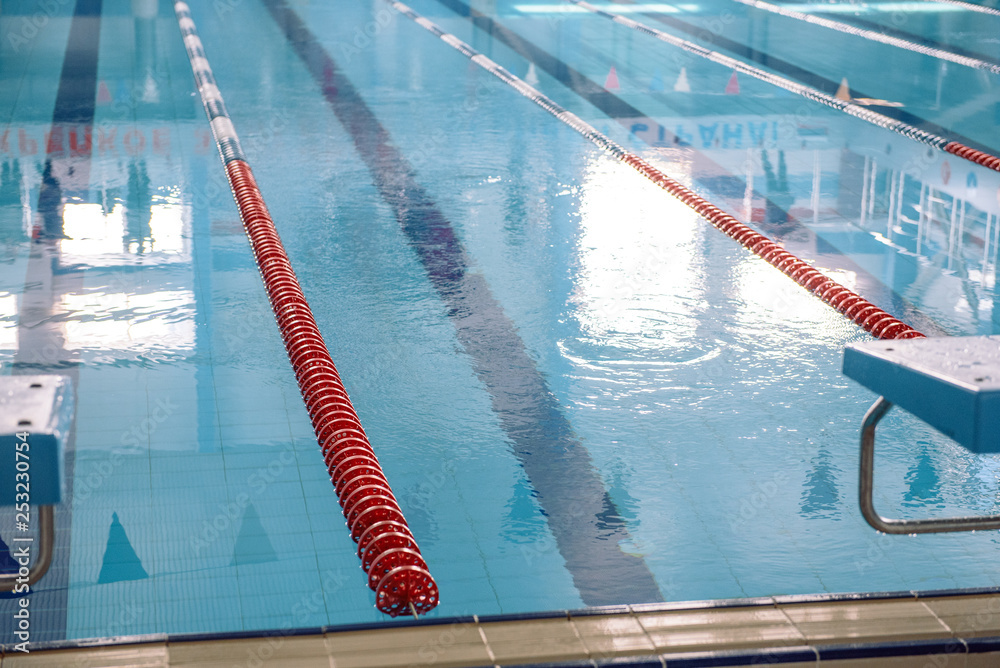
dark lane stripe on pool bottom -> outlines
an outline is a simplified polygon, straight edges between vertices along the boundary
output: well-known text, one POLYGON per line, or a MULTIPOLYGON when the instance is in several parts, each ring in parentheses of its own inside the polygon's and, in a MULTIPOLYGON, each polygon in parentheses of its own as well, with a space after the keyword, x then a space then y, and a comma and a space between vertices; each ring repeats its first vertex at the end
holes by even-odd
MULTIPOLYGON (((82 139, 67 158, 58 142, 46 141, 46 156, 36 209, 36 232, 40 238, 31 241, 24 288, 19 301, 18 324, 18 347, 12 367, 14 375, 59 374, 71 377, 75 392, 79 389, 79 366, 67 350, 57 305, 63 294, 81 292, 83 273, 61 266, 59 245, 51 240, 62 235, 62 190, 55 175, 74 169, 77 182, 87 184, 90 166, 91 140, 95 109, 102 6, 102 0, 77 0, 70 25, 52 118, 52 133, 75 132, 82 139)), ((75 419, 67 440, 63 466, 64 496, 55 513, 55 539, 51 566, 44 578, 31 589, 31 608, 34 612, 31 634, 31 642, 61 641, 66 638, 68 598, 70 575, 70 550, 74 486, 75 419)), ((0 600, 0 615, 12 621, 16 600, 0 600)), ((5 622, 0 631, 2 642, 14 642, 5 622)))
POLYGON ((585 605, 592 606, 664 600, 643 558, 624 553, 618 543, 630 540, 627 527, 615 508, 587 452, 583 447, 518 335, 482 276, 468 271, 468 256, 452 226, 414 177, 415 172, 353 86, 296 13, 282 0, 264 0, 265 5, 319 86, 339 121, 349 132, 383 199, 389 204, 438 293, 479 378, 491 395, 492 405, 534 490, 561 554, 585 605))

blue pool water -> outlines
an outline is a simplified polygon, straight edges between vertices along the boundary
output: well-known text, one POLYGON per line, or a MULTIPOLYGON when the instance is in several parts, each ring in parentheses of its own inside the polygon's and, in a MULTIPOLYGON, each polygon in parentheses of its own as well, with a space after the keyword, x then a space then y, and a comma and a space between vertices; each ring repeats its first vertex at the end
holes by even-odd
MULTIPOLYGON (((871 531, 856 508, 857 432, 872 395, 840 374, 843 347, 867 335, 674 200, 379 0, 363 3, 298 0, 222 0, 190 8, 229 111, 317 321, 442 594, 437 615, 508 613, 624 603, 810 593, 995 586, 996 533, 889 537, 871 531)), ((35 641, 153 633, 224 632, 380 621, 321 458, 214 148, 170 3, 151 0, 5 0, 0 10, 0 374, 63 373, 72 377, 79 400, 52 570, 33 592, 35 641)), ((996 285, 1000 175, 751 78, 691 55, 565 2, 540 0, 413 0, 413 7, 621 143, 929 336, 1000 333, 996 285)), ((620 4, 613 10, 833 95, 846 77, 851 95, 902 104, 873 108, 990 152, 1000 151, 996 75, 729 2, 620 4)), ((880 430, 875 502, 887 516, 997 512, 999 461, 973 455, 898 410, 880 430)), ((1000 62, 999 18, 939 3, 788 5, 871 29, 875 23, 924 44, 1000 62)), ((14 517, 2 517, 0 538, 10 545, 14 517)), ((12 638, 11 615, 0 614, 3 641, 12 638)))

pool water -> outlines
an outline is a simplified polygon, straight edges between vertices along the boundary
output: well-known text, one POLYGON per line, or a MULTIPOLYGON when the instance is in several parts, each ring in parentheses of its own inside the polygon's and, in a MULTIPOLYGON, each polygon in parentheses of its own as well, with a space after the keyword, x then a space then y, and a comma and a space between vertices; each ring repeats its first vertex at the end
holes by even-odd
MULTIPOLYGON (((654 186, 384 3, 221 0, 190 7, 229 112, 311 307, 442 595, 434 616, 510 613, 611 604, 796 594, 995 586, 996 533, 887 537, 868 528, 856 505, 860 417, 876 397, 840 374, 843 347, 869 336, 654 186), (333 59, 336 71, 310 67, 320 57, 333 59)), ((53 568, 33 592, 33 641, 143 634, 282 629, 391 620, 377 612, 326 472, 213 144, 170 3, 151 0, 4 1, 0 13, 0 374, 61 373, 73 378, 78 402, 53 568)), ((411 6, 638 154, 928 336, 1000 333, 996 287, 1000 175, 862 121, 669 46, 569 3, 539 0, 413 0, 411 6)), ((612 10, 833 95, 845 77, 852 96, 903 105, 872 108, 995 154, 1000 150, 996 75, 726 1, 701 3, 619 3, 612 10)), ((900 410, 880 428, 875 503, 889 517, 998 512, 998 459, 973 455, 900 410)), ((1000 62, 999 18, 933 2, 787 5, 868 28, 877 24, 925 44, 1000 62)), ((1 518, 0 537, 10 546, 14 517, 1 518)), ((12 616, 2 613, 0 638, 13 638, 12 616)), ((0 549, 0 570, 14 567, 0 549)))

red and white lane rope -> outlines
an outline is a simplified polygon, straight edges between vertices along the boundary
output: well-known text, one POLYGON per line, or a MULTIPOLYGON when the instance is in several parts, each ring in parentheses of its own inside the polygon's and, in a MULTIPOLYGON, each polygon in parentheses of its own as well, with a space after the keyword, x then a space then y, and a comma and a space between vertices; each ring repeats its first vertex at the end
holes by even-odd
POLYGON ((681 201, 722 231, 778 269, 874 336, 885 339, 919 338, 923 335, 842 285, 831 279, 766 237, 756 232, 615 142, 571 112, 563 108, 534 88, 470 46, 397 0, 386 0, 391 6, 454 48, 592 142, 635 169, 654 183, 681 201))
POLYGON ((334 486, 371 589, 376 592, 376 608, 389 615, 427 613, 438 604, 438 590, 363 429, 302 292, 246 159, 218 88, 186 2, 175 2, 174 8, 195 79, 276 320, 334 486))
POLYGON ((859 37, 972 68, 1000 74, 1000 66, 980 59, 960 55, 943 49, 932 47, 871 30, 863 29, 849 24, 815 16, 759 0, 733 0, 739 3, 758 9, 859 37))
POLYGON ((698 45, 619 14, 601 9, 583 0, 566 0, 589 11, 694 54, 830 107, 935 148, 953 154, 990 169, 1000 171, 1000 157, 983 152, 884 115, 850 101, 837 98, 814 88, 752 66, 744 62, 698 45))

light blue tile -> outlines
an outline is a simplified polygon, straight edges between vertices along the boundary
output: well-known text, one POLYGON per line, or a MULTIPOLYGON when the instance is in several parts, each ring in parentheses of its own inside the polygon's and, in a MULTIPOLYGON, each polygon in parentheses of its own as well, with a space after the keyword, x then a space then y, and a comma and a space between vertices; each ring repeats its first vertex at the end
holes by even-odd
POLYGON ((277 410, 273 409, 269 410, 251 410, 224 411, 219 413, 219 424, 223 426, 268 425, 284 425, 287 430, 288 427, 288 415, 284 409, 277 410))
POLYGON ((219 598, 228 599, 238 597, 239 593, 238 581, 235 568, 207 571, 197 571, 186 573, 179 573, 155 578, 155 586, 158 600, 162 602, 169 601, 185 603, 192 605, 219 598))
POLYGON ((245 438, 222 438, 221 442, 223 451, 227 456, 231 454, 258 453, 263 453, 279 451, 289 443, 289 438, 275 439, 265 439, 253 437, 245 438))
POLYGON ((147 477, 147 484, 153 489, 165 491, 172 491, 178 494, 183 490, 191 488, 201 488, 207 486, 221 486, 226 484, 226 472, 221 469, 203 469, 198 466, 192 466, 186 471, 176 470, 178 471, 165 472, 158 468, 156 472, 147 477))
POLYGON ((246 439, 262 439, 268 441, 286 441, 291 440, 291 435, 287 421, 262 423, 247 423, 225 424, 220 425, 221 434, 224 441, 246 439))
POLYGON ((174 629, 173 633, 204 633, 205 629, 220 628, 244 630, 240 597, 213 597, 200 594, 187 600, 167 600, 159 602, 159 616, 167 628, 174 629))
POLYGON ((225 461, 221 453, 196 453, 184 452, 172 453, 160 451, 150 453, 150 466, 153 471, 164 474, 185 473, 192 470, 207 471, 223 470, 225 461))

